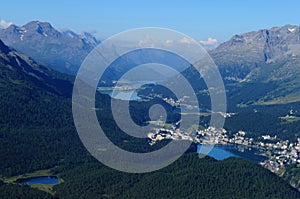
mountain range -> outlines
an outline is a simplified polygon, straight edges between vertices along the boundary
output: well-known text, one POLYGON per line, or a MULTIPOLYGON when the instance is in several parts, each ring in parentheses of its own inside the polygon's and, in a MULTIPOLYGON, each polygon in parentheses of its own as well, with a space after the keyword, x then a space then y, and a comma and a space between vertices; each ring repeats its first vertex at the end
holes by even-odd
POLYGON ((70 30, 62 31, 57 30, 49 23, 36 21, 32 21, 22 26, 17 26, 13 24, 5 29, 0 29, 0 37, 3 42, 16 50, 29 56, 41 64, 46 65, 58 71, 69 74, 75 74, 86 56, 96 45, 100 43, 97 39, 87 32, 83 32, 82 34, 78 34, 70 30))
MULTIPOLYGON (((216 48, 209 51, 209 53, 219 68, 222 77, 229 90, 234 94, 237 86, 247 89, 255 84, 259 84, 266 89, 260 95, 246 101, 236 103, 253 104, 267 104, 286 103, 299 101, 300 91, 299 69, 300 61, 300 26, 286 25, 280 27, 276 27, 235 35, 229 40, 221 44, 216 48)), ((5 29, 0 29, 0 38, 5 44, 30 57, 39 63, 50 67, 61 72, 74 75, 77 71, 85 57, 100 41, 88 33, 78 34, 69 30, 63 31, 59 31, 52 27, 50 23, 37 21, 33 21, 21 26, 12 25, 5 29)), ((116 60, 102 78, 106 85, 114 85, 113 82, 131 68, 141 63, 146 63, 150 59, 157 57, 167 63, 176 67, 185 63, 178 61, 173 61, 168 54, 157 55, 157 52, 144 52, 142 51, 135 54, 116 60)), ((152 74, 159 79, 165 78, 162 71, 157 70, 152 74)), ((198 78, 191 75, 190 80, 198 78)))

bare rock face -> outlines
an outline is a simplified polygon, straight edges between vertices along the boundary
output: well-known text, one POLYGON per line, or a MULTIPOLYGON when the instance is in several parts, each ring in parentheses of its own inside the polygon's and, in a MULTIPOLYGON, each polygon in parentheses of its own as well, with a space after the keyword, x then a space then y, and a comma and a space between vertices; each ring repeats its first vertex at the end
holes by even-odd
POLYGON ((300 57, 300 27, 298 26, 286 25, 281 27, 275 27, 233 36, 229 41, 223 43, 218 47, 210 52, 210 53, 217 65, 218 65, 225 80, 240 81, 250 80, 252 74, 257 74, 256 70, 267 65, 277 63, 283 66, 290 61, 296 62, 294 60, 300 57))

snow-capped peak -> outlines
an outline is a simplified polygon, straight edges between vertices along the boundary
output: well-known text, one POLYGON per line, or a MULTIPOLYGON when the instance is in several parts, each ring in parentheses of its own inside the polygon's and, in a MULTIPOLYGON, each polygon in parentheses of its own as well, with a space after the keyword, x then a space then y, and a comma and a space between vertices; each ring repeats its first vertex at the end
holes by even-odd
POLYGON ((70 30, 64 30, 66 31, 61 31, 62 33, 72 38, 77 37, 79 36, 77 34, 70 30))
POLYGON ((294 31, 295 33, 296 28, 288 28, 288 31, 293 33, 294 31))

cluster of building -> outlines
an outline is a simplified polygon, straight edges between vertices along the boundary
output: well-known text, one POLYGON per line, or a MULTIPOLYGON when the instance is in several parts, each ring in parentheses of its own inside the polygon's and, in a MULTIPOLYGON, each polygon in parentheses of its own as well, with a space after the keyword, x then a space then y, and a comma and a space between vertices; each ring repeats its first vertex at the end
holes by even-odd
POLYGON ((181 129, 175 128, 173 125, 172 129, 158 128, 154 129, 154 131, 149 133, 148 132, 148 137, 150 141, 149 144, 152 145, 156 143, 156 142, 164 139, 181 140, 185 140, 194 141, 191 135, 189 135, 180 130, 181 129))
POLYGON ((227 131, 224 129, 218 129, 211 127, 188 134, 178 129, 173 126, 171 129, 159 128, 155 129, 153 133, 149 133, 148 136, 150 140, 150 144, 153 145, 158 141, 163 139, 184 140, 188 140, 196 143, 203 144, 209 144, 232 145, 241 145, 247 147, 257 148, 264 155, 269 159, 261 163, 261 165, 270 170, 274 172, 277 172, 287 164, 300 164, 300 137, 295 144, 287 140, 282 141, 278 140, 276 136, 264 135, 257 139, 251 138, 247 137, 245 131, 239 131, 233 135, 229 136, 227 131))
POLYGON ((260 148, 264 150, 266 155, 268 156, 269 160, 266 161, 261 163, 263 166, 274 172, 277 172, 287 164, 300 164, 300 139, 298 138, 297 142, 293 143, 288 140, 275 142, 276 143, 269 143, 259 142, 259 144, 260 148))
POLYGON ((163 139, 183 140, 187 140, 192 141, 196 143, 203 144, 219 144, 223 145, 232 144, 239 144, 247 146, 251 145, 253 142, 253 138, 249 138, 245 137, 246 132, 242 131, 240 131, 237 133, 232 136, 234 137, 228 137, 228 133, 227 132, 224 128, 220 129, 219 129, 212 127, 208 127, 207 129, 199 130, 195 132, 187 133, 173 126, 171 129, 159 128, 154 129, 154 131, 148 134, 148 138, 150 139, 150 144, 152 145, 156 143, 156 141, 159 141, 163 139))
POLYGON ((185 99, 186 98, 188 97, 184 96, 184 98, 176 100, 175 100, 172 98, 162 98, 163 100, 173 106, 179 106, 185 99))

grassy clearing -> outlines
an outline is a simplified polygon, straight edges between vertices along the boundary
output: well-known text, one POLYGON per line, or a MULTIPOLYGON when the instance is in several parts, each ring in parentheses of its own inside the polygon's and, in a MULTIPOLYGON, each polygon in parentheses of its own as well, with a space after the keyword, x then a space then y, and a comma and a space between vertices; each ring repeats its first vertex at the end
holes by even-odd
POLYGON ((173 125, 169 123, 165 123, 164 126, 165 129, 172 129, 173 125))
POLYGON ((300 117, 294 116, 284 116, 286 117, 281 117, 279 118, 287 122, 295 122, 300 120, 300 117))
POLYGON ((30 187, 35 188, 40 190, 51 194, 52 195, 56 194, 55 193, 53 190, 53 186, 55 185, 45 184, 36 184, 34 185, 29 185, 30 187))
POLYGON ((275 98, 271 100, 267 101, 262 101, 256 103, 259 105, 271 105, 282 104, 286 104, 295 102, 299 102, 300 100, 300 92, 296 92, 294 93, 293 93, 284 97, 279 98, 275 98))

